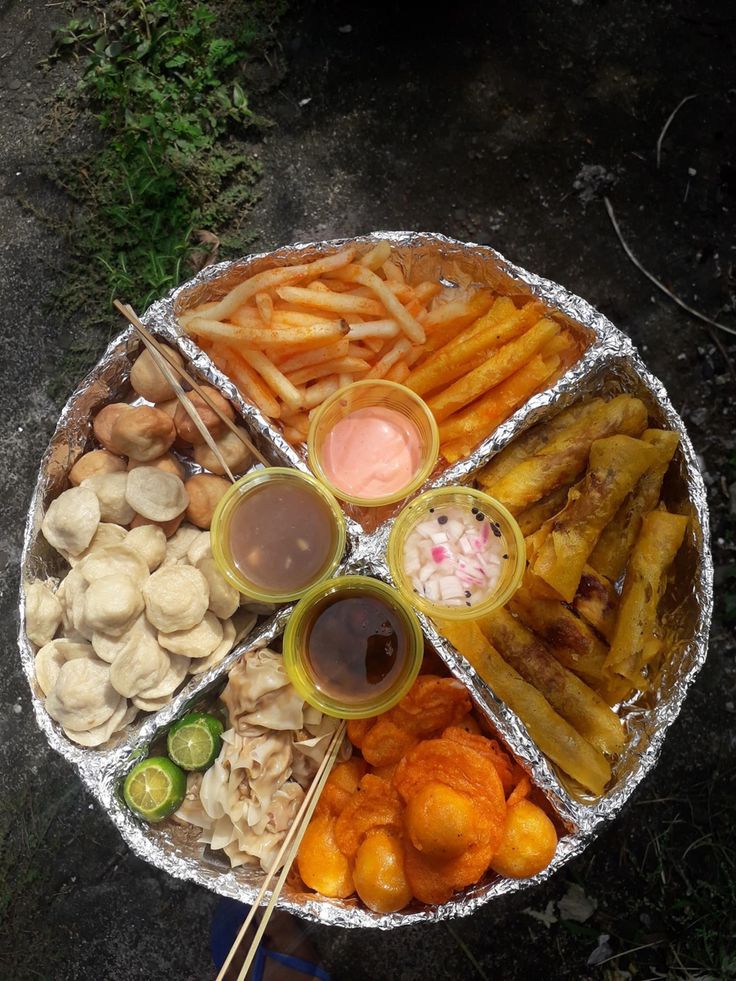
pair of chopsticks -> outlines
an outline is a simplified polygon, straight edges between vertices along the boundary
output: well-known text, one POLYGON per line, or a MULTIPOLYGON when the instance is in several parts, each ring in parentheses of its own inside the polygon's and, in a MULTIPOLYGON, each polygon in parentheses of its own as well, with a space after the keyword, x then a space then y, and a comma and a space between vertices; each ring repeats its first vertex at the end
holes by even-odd
POLYGON ((289 872, 291 868, 322 791, 340 750, 346 728, 346 722, 342 719, 334 732, 327 751, 307 792, 294 821, 289 829, 248 915, 245 920, 216 979, 222 981, 282 861, 283 865, 260 923, 240 971, 237 981, 244 981, 251 965, 289 872))
POLYGON ((228 416, 224 414, 203 388, 170 354, 170 349, 155 338, 140 320, 131 306, 116 299, 112 302, 121 314, 133 325, 157 366, 174 390, 178 399, 227 475, 233 483, 235 479, 221 451, 197 411, 192 401, 184 390, 177 376, 181 377, 200 397, 204 402, 263 465, 270 465, 267 460, 242 430, 238 428, 228 416))

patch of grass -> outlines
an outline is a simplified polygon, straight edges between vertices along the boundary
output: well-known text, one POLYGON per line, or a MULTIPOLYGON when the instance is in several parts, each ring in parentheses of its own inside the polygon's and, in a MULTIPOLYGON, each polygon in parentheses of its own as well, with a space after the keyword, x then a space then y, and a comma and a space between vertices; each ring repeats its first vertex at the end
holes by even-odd
POLYGON ((267 124, 253 112, 243 79, 249 61, 263 55, 273 43, 273 25, 286 8, 287 0, 109 0, 86 6, 57 33, 51 60, 74 57, 81 62, 81 75, 76 90, 59 94, 65 106, 57 113, 78 122, 94 121, 100 137, 94 149, 73 159, 64 156, 54 161, 51 177, 68 195, 73 206, 65 237, 69 257, 55 301, 55 312, 75 325, 75 342, 65 367, 78 373, 90 352, 84 329, 110 325, 110 300, 117 295, 141 309, 190 274, 214 247, 222 258, 243 251, 247 243, 245 220, 254 199, 260 166, 246 142, 251 131, 267 124))

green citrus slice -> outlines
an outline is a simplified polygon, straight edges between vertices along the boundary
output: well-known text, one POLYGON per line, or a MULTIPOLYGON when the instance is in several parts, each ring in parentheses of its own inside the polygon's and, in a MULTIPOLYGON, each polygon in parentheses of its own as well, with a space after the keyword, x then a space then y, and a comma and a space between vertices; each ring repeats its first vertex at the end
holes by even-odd
POLYGON ((125 801, 132 811, 147 821, 153 823, 163 820, 180 806, 186 793, 186 776, 181 769, 165 757, 151 757, 137 764, 126 777, 123 790, 125 801))
POLYGON ((207 769, 217 757, 220 751, 223 726, 219 719, 206 713, 190 713, 172 726, 167 735, 167 749, 170 757, 181 769, 189 771, 199 771, 207 769))

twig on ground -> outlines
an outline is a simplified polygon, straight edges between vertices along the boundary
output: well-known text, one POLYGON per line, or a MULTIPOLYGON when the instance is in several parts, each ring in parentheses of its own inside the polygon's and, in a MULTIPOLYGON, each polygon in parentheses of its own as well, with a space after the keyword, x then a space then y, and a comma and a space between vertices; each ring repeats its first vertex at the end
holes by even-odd
POLYGON ((661 131, 656 144, 656 154, 657 170, 660 166, 662 144, 665 136, 670 126, 680 109, 689 101, 697 97, 697 93, 684 97, 678 104, 667 119, 661 131))

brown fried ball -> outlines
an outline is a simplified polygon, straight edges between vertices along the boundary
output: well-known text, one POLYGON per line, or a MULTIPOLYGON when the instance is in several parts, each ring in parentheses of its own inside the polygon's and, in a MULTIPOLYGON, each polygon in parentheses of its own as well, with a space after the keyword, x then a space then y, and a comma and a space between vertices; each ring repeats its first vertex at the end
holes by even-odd
POLYGON ((132 411, 133 407, 127 403, 119 402, 106 405, 95 415, 93 422, 93 429, 96 439, 107 449, 114 453, 123 453, 124 451, 114 445, 112 434, 113 427, 122 414, 132 411))
POLYGON ((185 481, 185 487, 189 500, 189 504, 186 511, 187 520, 201 529, 209 529, 216 506, 231 485, 228 480, 222 477, 210 474, 197 474, 185 481))
POLYGON ((185 479, 185 471, 184 467, 174 454, 170 453, 165 454, 150 461, 139 460, 130 458, 127 467, 128 471, 144 466, 149 467, 154 467, 163 471, 173 474, 183 480, 185 479))
MULTIPOLYGON (((192 404, 209 432, 216 438, 222 435, 225 427, 219 416, 205 401, 198 392, 191 392, 189 397, 192 404)), ((179 404, 174 414, 174 421, 179 438, 192 445, 202 445, 205 439, 185 409, 183 405, 179 404)), ((228 419, 234 419, 234 411, 228 400, 224 398, 218 390, 209 386, 202 386, 203 390, 211 400, 228 419)))
POLYGON ((412 892, 406 876, 404 850, 400 839, 383 828, 371 833, 361 844, 356 855, 353 871, 353 879, 356 892, 368 908, 380 913, 388 913, 397 911, 408 905, 412 898, 412 892))
POLYGON ((500 874, 513 878, 526 878, 535 875, 547 867, 555 854, 557 843, 557 834, 552 822, 542 809, 523 798, 509 808, 504 836, 490 863, 491 868, 500 874))
POLYGON ((125 461, 107 450, 93 450, 80 456, 71 469, 68 476, 72 486, 78 486, 89 477, 125 471, 125 461))
MULTIPOLYGON (((133 389, 144 398, 151 402, 158 403, 171 399, 175 394, 173 388, 155 362, 151 353, 146 348, 137 358, 131 369, 130 382, 133 389)), ((177 351, 167 346, 166 355, 181 366, 183 365, 183 359, 177 351)))
POLYGON ((354 892, 354 885, 348 860, 338 847, 334 836, 335 818, 327 812, 314 815, 305 833, 299 848, 297 860, 300 875, 306 885, 325 896, 339 898, 346 898, 354 892))
POLYGON ((155 521, 144 517, 138 514, 135 516, 130 524, 131 529, 147 525, 153 525, 162 529, 167 539, 171 538, 178 529, 184 518, 184 511, 180 515, 168 521, 155 521))
POLYGON ((111 435, 111 443, 118 451, 137 460, 146 462, 158 458, 168 451, 174 440, 176 433, 173 422, 167 414, 155 408, 147 406, 136 406, 118 416, 113 425, 111 435))

